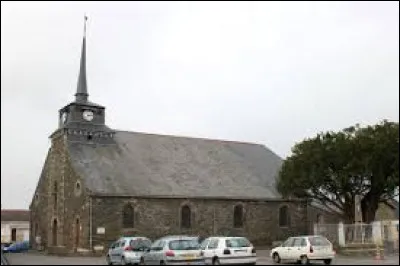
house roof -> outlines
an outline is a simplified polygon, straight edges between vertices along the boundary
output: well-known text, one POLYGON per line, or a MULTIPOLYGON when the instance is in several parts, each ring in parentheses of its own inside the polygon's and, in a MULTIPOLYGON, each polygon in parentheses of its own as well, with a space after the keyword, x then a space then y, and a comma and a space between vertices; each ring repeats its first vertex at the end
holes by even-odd
POLYGON ((78 142, 68 142, 68 148, 73 166, 81 176, 86 186, 93 194, 102 195, 168 197, 203 198, 260 199, 282 199, 275 188, 275 179, 283 160, 264 145, 226 141, 161 135, 121 131, 116 131, 115 137, 116 145, 87 144, 78 142))
POLYGON ((1 210, 1 221, 30 221, 30 211, 28 210, 1 210))

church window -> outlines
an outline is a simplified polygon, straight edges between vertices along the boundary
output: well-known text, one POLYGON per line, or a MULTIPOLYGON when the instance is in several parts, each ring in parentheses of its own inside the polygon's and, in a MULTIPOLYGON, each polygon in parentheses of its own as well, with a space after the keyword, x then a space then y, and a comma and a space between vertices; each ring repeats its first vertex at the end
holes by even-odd
POLYGON ((191 226, 191 211, 189 206, 187 205, 183 205, 181 209, 181 227, 184 228, 190 228, 191 226))
POLYGON ((288 206, 281 206, 279 210, 279 225, 282 227, 288 227, 290 223, 290 218, 289 213, 288 206))
POLYGON ((53 202, 54 204, 53 207, 55 211, 57 209, 58 199, 58 185, 57 181, 54 182, 53 191, 53 202))
POLYGON ((133 207, 129 204, 126 204, 123 209, 123 227, 126 228, 133 228, 134 226, 134 211, 133 207))
POLYGON ((77 181, 75 187, 75 195, 78 196, 81 194, 81 185, 79 181, 77 181))
POLYGON ((35 223, 34 231, 34 235, 37 236, 39 235, 38 228, 38 223, 35 223))
POLYGON ((235 228, 239 228, 243 227, 243 206, 241 205, 236 205, 234 208, 234 226, 235 228))

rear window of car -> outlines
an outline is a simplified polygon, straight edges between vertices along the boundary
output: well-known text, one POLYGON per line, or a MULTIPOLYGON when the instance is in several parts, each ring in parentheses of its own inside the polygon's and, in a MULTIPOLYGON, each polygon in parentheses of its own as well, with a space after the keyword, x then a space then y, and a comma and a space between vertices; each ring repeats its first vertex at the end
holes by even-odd
POLYGON ((193 240, 187 239, 189 240, 184 239, 186 240, 181 239, 183 240, 173 240, 169 242, 168 246, 170 250, 194 250, 199 249, 199 245, 198 241, 194 239, 193 240))
POLYGON ((224 242, 226 242, 226 247, 236 248, 245 247, 250 247, 251 245, 249 241, 245 238, 231 238, 233 239, 228 239, 224 242))
POLYGON ((141 239, 135 239, 130 241, 130 245, 134 251, 143 251, 151 246, 151 241, 149 239, 145 239, 139 238, 141 239))
POLYGON ((322 237, 309 237, 309 241, 312 246, 330 246, 331 244, 326 238, 322 237))

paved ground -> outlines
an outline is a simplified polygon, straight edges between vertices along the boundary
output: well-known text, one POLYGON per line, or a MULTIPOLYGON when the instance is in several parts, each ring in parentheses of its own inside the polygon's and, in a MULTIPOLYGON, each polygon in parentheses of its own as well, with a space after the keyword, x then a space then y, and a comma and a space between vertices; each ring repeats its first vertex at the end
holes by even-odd
MULTIPOLYGON (((46 256, 41 254, 33 253, 23 253, 21 254, 8 254, 6 255, 11 265, 106 265, 104 257, 97 257, 93 258, 85 257, 68 257, 46 256)), ((365 258, 349 257, 337 256, 333 263, 335 265, 399 265, 399 257, 387 257, 383 260, 375 260, 372 258, 365 258)), ((268 256, 269 252, 261 249, 258 253, 258 265, 273 265, 272 260, 268 256)))

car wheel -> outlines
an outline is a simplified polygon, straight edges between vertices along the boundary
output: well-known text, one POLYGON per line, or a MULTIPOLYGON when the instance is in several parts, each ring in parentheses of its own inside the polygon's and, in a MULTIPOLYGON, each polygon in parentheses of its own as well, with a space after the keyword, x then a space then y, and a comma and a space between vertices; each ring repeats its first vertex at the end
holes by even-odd
POLYGON ((330 265, 332 263, 332 259, 326 259, 323 261, 325 265, 330 265))
POLYGON ((108 265, 112 265, 114 263, 112 263, 109 255, 107 255, 106 260, 106 261, 108 265))
POLYGON ((213 261, 213 263, 211 264, 216 265, 220 265, 220 262, 218 258, 214 258, 213 261))
POLYGON ((301 257, 300 260, 300 264, 303 265, 308 265, 309 263, 309 259, 308 261, 307 255, 306 257, 305 255, 301 257))
POLYGON ((278 253, 274 253, 273 255, 273 259, 274 263, 280 263, 281 261, 281 259, 278 253))

